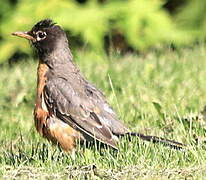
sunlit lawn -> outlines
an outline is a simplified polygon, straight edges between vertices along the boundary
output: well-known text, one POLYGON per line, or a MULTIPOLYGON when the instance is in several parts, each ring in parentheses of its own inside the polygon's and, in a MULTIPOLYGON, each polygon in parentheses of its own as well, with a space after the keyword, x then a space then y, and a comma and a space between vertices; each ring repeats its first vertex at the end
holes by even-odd
POLYGON ((173 179, 184 178, 193 178, 197 179, 202 178, 206 175, 206 156, 204 140, 205 131, 204 124, 200 113, 206 103, 206 53, 202 45, 192 49, 179 50, 178 52, 173 52, 168 49, 163 52, 150 52, 143 56, 132 55, 103 57, 85 52, 80 52, 76 53, 75 59, 83 73, 88 79, 104 92, 111 104, 124 122, 133 130, 147 134, 165 137, 179 141, 188 144, 188 149, 184 151, 179 151, 168 148, 161 145, 154 145, 134 138, 133 142, 128 142, 126 138, 121 141, 118 153, 108 149, 98 151, 94 146, 87 149, 83 147, 79 147, 76 156, 72 158, 69 154, 65 154, 59 149, 51 145, 37 134, 34 128, 33 117, 32 112, 33 112, 36 82, 36 72, 37 62, 32 60, 27 60, 16 64, 10 67, 6 65, 0 67, 0 171, 0 176, 10 179, 14 178, 25 179, 31 178, 44 179, 82 179, 86 178, 91 179, 130 179, 134 178, 145 179, 162 179, 169 178, 173 179), (160 108, 156 109, 153 102, 159 103, 160 108))

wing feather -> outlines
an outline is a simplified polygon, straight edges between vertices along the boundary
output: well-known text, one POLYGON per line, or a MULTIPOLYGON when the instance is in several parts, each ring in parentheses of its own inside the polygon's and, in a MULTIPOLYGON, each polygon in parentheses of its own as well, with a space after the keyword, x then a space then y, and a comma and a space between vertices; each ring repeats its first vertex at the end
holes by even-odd
POLYGON ((86 93, 75 90, 72 87, 65 79, 61 78, 56 78, 48 81, 46 84, 44 91, 46 104, 50 112, 56 115, 60 119, 71 125, 71 126, 84 133, 85 133, 95 139, 96 139, 113 147, 116 148, 117 138, 113 134, 109 126, 104 123, 104 119, 99 115, 95 112, 95 108, 97 108, 97 104, 86 96, 86 93))

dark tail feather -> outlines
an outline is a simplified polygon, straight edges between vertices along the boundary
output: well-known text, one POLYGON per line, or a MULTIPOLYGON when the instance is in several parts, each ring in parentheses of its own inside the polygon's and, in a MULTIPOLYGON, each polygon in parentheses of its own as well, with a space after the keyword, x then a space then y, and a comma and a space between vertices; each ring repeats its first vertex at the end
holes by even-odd
POLYGON ((178 150, 182 150, 182 149, 186 148, 186 145, 172 140, 170 140, 163 138, 155 136, 144 135, 144 134, 134 132, 130 132, 123 135, 124 136, 126 135, 131 136, 135 136, 141 138, 143 140, 148 141, 154 143, 160 143, 164 145, 165 146, 169 146, 167 147, 173 148, 178 150))

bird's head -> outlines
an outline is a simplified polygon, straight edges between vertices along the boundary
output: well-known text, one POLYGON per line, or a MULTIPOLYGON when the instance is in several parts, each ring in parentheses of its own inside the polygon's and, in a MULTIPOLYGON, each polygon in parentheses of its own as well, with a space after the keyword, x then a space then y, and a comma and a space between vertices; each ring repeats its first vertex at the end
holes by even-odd
MULTIPOLYGON (((11 34, 13 35, 25 38, 31 41, 35 48, 37 48, 38 52, 41 53, 49 53, 53 51, 56 48, 60 46, 68 46, 68 43, 67 38, 64 31, 62 30, 60 26, 56 25, 51 19, 44 19, 35 24, 31 30, 26 32, 15 32, 11 34)), ((65 47, 60 47, 63 48, 65 47)))

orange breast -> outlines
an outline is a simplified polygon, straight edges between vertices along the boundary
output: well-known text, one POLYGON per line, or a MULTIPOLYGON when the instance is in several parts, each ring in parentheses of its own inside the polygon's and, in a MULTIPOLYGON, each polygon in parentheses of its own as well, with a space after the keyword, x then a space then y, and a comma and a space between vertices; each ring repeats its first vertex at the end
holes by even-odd
POLYGON ((38 132, 44 137, 50 141, 55 144, 59 144, 63 150, 67 151, 71 151, 75 148, 76 142, 76 140, 81 139, 83 139, 82 135, 77 131, 53 115, 49 113, 46 107, 43 95, 43 90, 46 83, 47 77, 46 79, 46 74, 48 70, 48 66, 45 64, 40 62, 38 66, 37 73, 37 85, 36 102, 35 106, 34 113, 35 126, 38 132))
POLYGON ((47 128, 46 126, 43 130, 43 134, 45 138, 46 138, 54 144, 59 144, 64 151, 68 151, 70 152, 75 149, 77 140, 82 140, 83 138, 80 133, 71 127, 67 124, 63 122, 57 118, 53 116, 50 116, 47 120, 47 128))
POLYGON ((43 94, 43 90, 46 83, 46 74, 48 70, 48 66, 46 64, 39 62, 39 64, 37 70, 37 86, 36 101, 35 105, 34 114, 35 126, 38 132, 42 135, 43 131, 42 130, 45 123, 46 125, 46 120, 48 116, 48 111, 44 110, 42 107, 42 103, 43 103, 42 99, 43 94))

